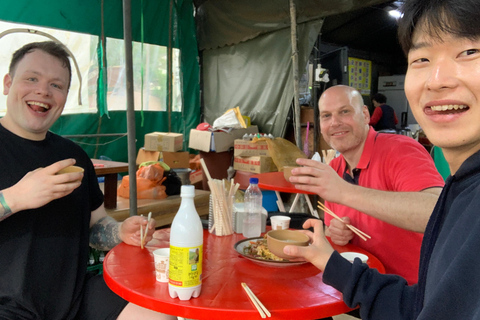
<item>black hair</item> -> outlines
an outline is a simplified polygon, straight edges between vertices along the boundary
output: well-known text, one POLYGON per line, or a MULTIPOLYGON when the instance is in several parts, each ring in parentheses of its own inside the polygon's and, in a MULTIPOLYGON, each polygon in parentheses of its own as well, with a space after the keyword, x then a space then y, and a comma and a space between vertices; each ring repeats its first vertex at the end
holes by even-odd
POLYGON ((475 40, 480 38, 480 1, 476 0, 407 0, 402 7, 403 17, 399 19, 398 32, 398 38, 403 51, 407 55, 413 44, 412 39, 414 32, 419 25, 422 25, 424 31, 430 36, 437 40, 441 41, 442 33, 451 34, 458 37, 475 40))
POLYGON ((64 45, 53 41, 46 41, 42 42, 33 42, 25 45, 13 53, 9 68, 9 73, 13 79, 16 69, 16 67, 21 59, 23 59, 26 54, 30 53, 35 50, 40 50, 55 57, 61 61, 63 66, 67 68, 69 73, 69 81, 68 88, 70 85, 70 81, 72 73, 71 66, 69 58, 70 56, 66 49, 64 45))
POLYGON ((387 99, 386 96, 380 93, 377 93, 373 95, 371 99, 372 101, 374 100, 379 103, 382 104, 386 103, 387 99))

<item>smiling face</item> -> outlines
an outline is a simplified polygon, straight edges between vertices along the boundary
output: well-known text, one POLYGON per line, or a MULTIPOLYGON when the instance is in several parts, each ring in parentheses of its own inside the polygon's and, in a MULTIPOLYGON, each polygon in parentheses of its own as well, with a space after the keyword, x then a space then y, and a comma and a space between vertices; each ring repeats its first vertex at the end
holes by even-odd
POLYGON ((413 35, 413 45, 408 54, 408 68, 405 83, 405 91, 414 115, 416 119, 432 143, 442 148, 453 173, 471 155, 480 149, 480 39, 473 40, 444 33, 440 35, 441 41, 437 37, 433 38, 420 27, 413 35))
POLYGON ((333 148, 343 154, 345 158, 349 158, 358 161, 363 150, 363 146, 369 131, 369 113, 367 107, 363 104, 363 100, 361 96, 357 91, 350 87, 344 86, 335 86, 326 90, 319 99, 319 108, 321 131, 322 135, 327 143, 333 148))
POLYGON ((4 78, 4 94, 8 95, 7 100, 7 112, 5 116, 1 121, 2 125, 10 131, 21 137, 32 140, 43 140, 48 130, 60 116, 62 112, 67 98, 70 75, 68 70, 59 59, 41 50, 38 49, 26 54, 19 62, 12 74, 7 74, 4 78))

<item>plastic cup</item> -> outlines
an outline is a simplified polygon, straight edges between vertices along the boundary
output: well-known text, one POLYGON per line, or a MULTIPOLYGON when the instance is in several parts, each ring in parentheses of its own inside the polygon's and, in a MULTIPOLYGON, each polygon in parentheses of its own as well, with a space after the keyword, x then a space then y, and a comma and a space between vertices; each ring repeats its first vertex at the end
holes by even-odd
POLYGON ((276 216, 271 216, 270 218, 272 229, 273 230, 282 230, 289 229, 289 225, 290 223, 291 217, 278 215, 276 216))
POLYGON ((155 266, 156 280, 160 282, 168 282, 169 280, 169 262, 170 248, 160 248, 162 249, 157 249, 153 251, 154 259, 155 266))

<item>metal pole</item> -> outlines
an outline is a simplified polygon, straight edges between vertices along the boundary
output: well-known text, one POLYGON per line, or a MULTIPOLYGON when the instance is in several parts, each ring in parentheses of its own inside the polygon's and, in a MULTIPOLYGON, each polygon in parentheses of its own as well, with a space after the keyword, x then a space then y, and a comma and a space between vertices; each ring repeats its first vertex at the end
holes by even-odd
POLYGON ((125 56, 126 78, 127 115, 128 152, 129 174, 129 193, 130 215, 133 216, 137 215, 137 195, 136 172, 136 160, 135 115, 133 95, 133 74, 132 51, 131 19, 131 0, 123 0, 123 16, 124 34, 125 56))
POLYGON ((296 9, 295 0, 289 0, 290 2, 291 33, 292 59, 292 65, 294 81, 294 128, 295 138, 297 146, 300 150, 303 150, 302 145, 301 127, 300 118, 301 118, 299 100, 299 77, 298 54, 297 44, 296 13, 296 9))

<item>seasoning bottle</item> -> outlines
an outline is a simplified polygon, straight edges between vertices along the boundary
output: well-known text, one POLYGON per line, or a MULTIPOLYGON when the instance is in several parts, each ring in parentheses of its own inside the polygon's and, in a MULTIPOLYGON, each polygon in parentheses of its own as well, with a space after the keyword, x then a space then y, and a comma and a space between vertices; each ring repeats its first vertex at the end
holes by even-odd
POLYGON ((246 238, 257 237, 261 236, 261 226, 262 202, 262 194, 260 189, 258 185, 258 178, 251 177, 249 181, 250 184, 245 192, 244 199, 244 218, 242 232, 246 238))
POLYGON ((193 185, 181 185, 181 205, 171 225, 170 240, 169 279, 168 285, 170 297, 174 298, 178 297, 181 300, 188 300, 192 297, 196 298, 200 295, 202 283, 203 242, 203 228, 201 220, 195 208, 194 203, 195 189, 193 185))

